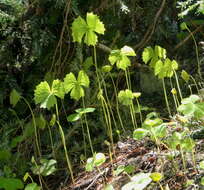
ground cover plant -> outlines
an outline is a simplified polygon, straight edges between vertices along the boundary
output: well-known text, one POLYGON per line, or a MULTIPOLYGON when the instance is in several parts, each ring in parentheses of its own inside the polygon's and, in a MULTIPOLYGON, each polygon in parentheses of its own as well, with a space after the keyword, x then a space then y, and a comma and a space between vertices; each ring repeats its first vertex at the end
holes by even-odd
POLYGON ((204 185, 203 133, 204 117, 203 86, 203 75, 202 71, 203 61, 203 13, 204 5, 202 1, 179 1, 172 4, 164 0, 160 2, 135 0, 127 1, 113 1, 110 5, 108 1, 85 2, 80 0, 56 1, 49 0, 27 1, 4 0, 0 4, 0 23, 1 29, 0 56, 1 64, 0 119, 1 123, 0 134, 0 189, 11 190, 23 189, 28 190, 52 189, 67 190, 77 189, 132 190, 152 189, 159 190, 202 189, 204 185), (176 8, 171 13, 169 6, 176 8), (141 31, 136 27, 141 26, 141 31), (149 16, 145 15, 149 10, 149 16))

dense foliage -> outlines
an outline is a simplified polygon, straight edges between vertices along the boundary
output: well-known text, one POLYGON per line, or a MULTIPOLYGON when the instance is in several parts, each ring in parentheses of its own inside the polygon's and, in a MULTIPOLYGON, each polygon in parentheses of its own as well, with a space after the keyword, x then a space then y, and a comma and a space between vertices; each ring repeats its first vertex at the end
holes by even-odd
MULTIPOLYGON (((110 1, 86 0, 1 0, 0 5, 0 137, 0 187, 7 190, 24 189, 57 189, 68 176, 70 181, 74 181, 76 165, 87 163, 85 169, 90 172, 97 168, 107 160, 104 154, 95 152, 109 152, 110 162, 114 157, 114 143, 126 136, 133 136, 136 141, 149 137, 159 150, 163 144, 173 150, 180 146, 183 152, 194 151, 195 142, 188 134, 188 130, 181 133, 169 133, 165 123, 156 112, 160 112, 161 117, 172 119, 178 114, 179 118, 186 119, 190 122, 203 125, 204 108, 202 91, 203 87, 203 30, 204 1, 200 0, 173 1, 161 0, 116 0, 110 1)), ((157 173, 138 175, 146 180, 146 186, 153 181, 159 183, 161 176, 157 173)), ((184 126, 188 126, 187 122, 181 122, 184 126)), ((186 165, 182 163, 185 170, 186 165)))

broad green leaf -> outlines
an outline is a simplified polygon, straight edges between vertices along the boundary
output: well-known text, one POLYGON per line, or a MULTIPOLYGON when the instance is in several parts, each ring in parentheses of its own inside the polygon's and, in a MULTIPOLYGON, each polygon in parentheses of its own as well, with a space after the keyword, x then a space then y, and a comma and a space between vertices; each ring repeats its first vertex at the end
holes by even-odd
POLYGON ((148 48, 145 48, 142 54, 142 60, 143 60, 145 64, 147 64, 149 60, 150 61, 152 59, 154 55, 154 50, 150 47, 146 47, 148 48))
POLYGON ((56 96, 62 99, 64 98, 65 92, 63 82, 61 82, 61 81, 57 79, 58 80, 54 80, 52 84, 52 93, 56 96))
POLYGON ((163 123, 163 120, 159 118, 151 119, 147 118, 147 120, 146 118, 143 124, 143 127, 147 128, 154 127, 158 126, 163 123))
POLYGON ((82 86, 89 87, 90 82, 89 79, 89 78, 85 72, 81 70, 80 72, 79 70, 78 78, 77 79, 78 83, 82 86))
POLYGON ((25 190, 41 190, 41 187, 39 186, 35 183, 31 183, 27 185, 26 184, 25 190))
POLYGON ((81 72, 80 70, 78 76, 77 81, 75 75, 73 73, 67 74, 65 78, 64 79, 64 88, 66 93, 70 92, 71 91, 70 95, 72 99, 78 100, 82 97, 84 96, 84 88, 83 90, 82 86, 87 87, 89 87, 89 83, 90 83, 89 79, 85 72, 81 70, 81 72))
POLYGON ((79 100, 80 98, 85 96, 83 88, 77 83, 76 84, 72 90, 71 91, 70 95, 72 99, 79 100))
POLYGON ((112 66, 110 65, 107 65, 103 66, 101 70, 103 71, 101 72, 107 73, 111 71, 112 70, 112 66))
POLYGON ((112 65, 116 63, 117 68, 124 70, 126 70, 129 65, 130 67, 131 63, 128 57, 126 56, 136 56, 136 55, 133 49, 127 46, 124 46, 124 47, 120 49, 122 50, 112 50, 110 54, 108 60, 109 58, 109 60, 112 65))
POLYGON ((186 82, 188 82, 190 78, 190 75, 184 70, 182 70, 181 75, 182 79, 186 82))
POLYGON ((127 165, 124 169, 125 172, 129 174, 132 174, 135 170, 135 166, 131 165, 127 165))
POLYGON ((95 166, 99 166, 105 162, 106 160, 106 158, 104 154, 102 153, 97 153, 94 157, 94 164, 95 166))
POLYGON ((68 122, 69 121, 70 122, 74 122, 80 119, 82 115, 78 113, 75 113, 70 115, 67 117, 68 122))
POLYGON ((159 182, 163 177, 164 176, 160 173, 156 172, 152 173, 151 172, 150 178, 155 182, 159 182))
POLYGON ((93 157, 89 158, 88 158, 86 163, 85 170, 88 171, 93 171, 94 167, 94 161, 93 157))
POLYGON ((92 31, 88 30, 90 31, 86 32, 84 41, 88 46, 93 45, 93 46, 96 45, 97 41, 98 43, 98 38, 96 34, 92 31))
POLYGON ((98 16, 93 14, 94 13, 87 13, 87 15, 86 20, 89 28, 94 31, 100 34, 104 34, 105 30, 103 23, 99 20, 98 16))
POLYGON ((84 41, 87 45, 91 45, 95 46, 98 40, 96 33, 100 34, 104 34, 105 29, 103 23, 99 20, 98 16, 93 14, 94 13, 87 13, 86 20, 86 21, 80 17, 79 17, 76 19, 74 21, 72 25, 72 31, 73 41, 76 42, 74 41, 81 43, 83 37, 85 34, 85 38, 84 41))
MULTIPOLYGON (((12 139, 10 146, 11 148, 15 148, 18 144, 19 143, 23 141, 24 139, 25 138, 21 135, 19 136, 17 136, 12 139)), ((0 152, 0 154, 1 154, 1 153, 0 152)))
POLYGON ((52 174, 56 171, 56 167, 55 166, 57 162, 55 161, 57 160, 50 159, 52 160, 42 159, 40 161, 41 164, 37 166, 33 166, 31 169, 34 174, 39 175, 39 174, 43 176, 48 176, 52 174))
POLYGON ((195 119, 199 119, 203 117, 204 115, 204 103, 202 102, 198 102, 198 103, 196 102, 200 100, 200 97, 196 95, 191 95, 190 97, 186 98, 181 101, 182 104, 179 106, 177 110, 182 113, 186 116, 191 116, 197 118, 195 119))
POLYGON ((80 17, 76 18, 72 24, 72 28, 71 26, 73 39, 74 42, 79 42, 80 44, 84 35, 88 30, 88 27, 84 19, 83 19, 79 16, 80 17))
POLYGON ((166 49, 163 48, 159 46, 155 46, 155 54, 160 58, 166 59, 166 49))
POLYGON ((15 107, 17 103, 18 103, 21 98, 20 92, 19 94, 15 89, 13 89, 10 94, 10 104, 12 104, 12 107, 15 107))
POLYGON ((155 127, 151 129, 151 131, 154 135, 154 138, 156 136, 158 138, 162 138, 166 137, 167 132, 166 127, 166 125, 165 124, 161 124, 161 125, 155 127))
POLYGON ((176 71, 178 69, 178 65, 177 61, 173 60, 172 63, 172 69, 176 71))
POLYGON ((0 188, 2 188, 6 190, 14 190, 23 189, 24 187, 24 186, 21 180, 19 179, 12 178, 8 178, 0 177, 0 188))
POLYGON ((76 112, 81 114, 94 112, 95 110, 95 108, 80 108, 75 110, 76 112))
POLYGON ((121 190, 142 190, 144 189, 151 183, 152 179, 150 178, 150 174, 148 173, 140 173, 136 175, 131 178, 131 182, 130 182, 123 186, 121 190))
POLYGON ((38 85, 37 86, 35 90, 34 97, 35 102, 36 104, 40 104, 41 109, 42 108, 46 108, 49 109, 55 105, 56 103, 56 99, 50 88, 48 83, 45 81, 46 82, 42 82, 38 85))
POLYGON ((64 88, 66 93, 70 92, 74 87, 75 86, 77 82, 76 78, 73 73, 70 73, 66 75, 64 79, 64 88))
POLYGON ((120 91, 118 95, 119 102, 123 104, 124 105, 130 105, 131 104, 134 97, 132 91, 127 89, 125 91, 123 90, 120 91))
POLYGON ((133 133, 133 138, 136 140, 140 140, 144 138, 146 135, 147 137, 148 131, 148 130, 141 128, 136 129, 133 133))
POLYGON ((186 23, 184 22, 183 21, 180 25, 181 30, 186 30, 188 28, 186 23))
MULTIPOLYGON (((164 72, 164 76, 167 77, 171 78, 173 76, 174 72, 174 70, 173 65, 170 59, 166 58, 168 59, 165 59, 163 72, 164 72)), ((175 68, 176 66, 177 65, 174 66, 175 68)), ((174 63, 175 65, 175 62, 174 63)))
POLYGON ((162 72, 163 68, 163 62, 160 60, 158 60, 155 65, 154 69, 154 73, 156 76, 162 72))
POLYGON ((131 56, 136 56, 136 54, 134 50, 130 47, 128 46, 123 46, 125 47, 121 48, 121 53, 122 55, 131 56))

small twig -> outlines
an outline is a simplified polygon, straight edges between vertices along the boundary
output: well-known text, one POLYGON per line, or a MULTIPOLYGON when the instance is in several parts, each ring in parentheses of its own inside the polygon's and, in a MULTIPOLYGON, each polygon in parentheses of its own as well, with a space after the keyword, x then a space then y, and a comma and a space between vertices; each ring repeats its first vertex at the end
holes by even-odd
POLYGON ((137 50, 142 48, 148 43, 152 36, 155 30, 155 29, 158 19, 160 16, 164 8, 166 1, 167 0, 163 0, 163 1, 159 9, 156 14, 152 25, 150 25, 148 29, 140 43, 136 44, 134 47, 134 49, 138 49, 137 50))
POLYGON ((104 170, 97 175, 89 185, 85 190, 88 190, 93 184, 94 186, 94 184, 97 180, 97 179, 103 175, 103 174, 108 172, 109 168, 105 168, 104 170))

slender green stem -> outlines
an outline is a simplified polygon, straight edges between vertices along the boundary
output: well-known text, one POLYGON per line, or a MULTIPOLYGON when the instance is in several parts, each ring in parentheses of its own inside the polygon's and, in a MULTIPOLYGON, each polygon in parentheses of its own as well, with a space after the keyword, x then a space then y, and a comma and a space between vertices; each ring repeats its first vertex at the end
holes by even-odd
MULTIPOLYGON (((88 137, 89 142, 92 154, 93 156, 94 152, 91 138, 88 124, 87 120, 86 113, 84 115, 86 127, 87 131, 88 137)), ((84 97, 82 97, 83 108, 85 109, 85 104, 84 97)))
POLYGON ((52 133, 49 125, 48 128, 50 139, 52 151, 53 156, 56 161, 56 158, 54 146, 52 135, 52 133))
POLYGON ((57 122, 59 129, 59 130, 61 137, 64 150, 67 164, 68 169, 70 172, 72 183, 74 183, 74 177, 73 175, 72 166, 69 158, 68 153, 66 146, 66 142, 64 132, 60 124, 59 115, 58 109, 58 105, 56 102, 55 107, 57 118, 57 122))
POLYGON ((115 83, 110 73, 109 75, 111 79, 113 84, 114 90, 116 101, 116 109, 118 116, 120 124, 123 130, 124 133, 125 131, 125 130, 121 117, 119 109, 119 105, 118 100, 117 92, 116 88, 115 83))
POLYGON ((32 116, 33 124, 35 132, 35 138, 37 150, 38 153, 40 158, 41 158, 41 153, 38 139, 37 128, 35 118, 34 113, 28 101, 23 97, 22 98, 29 108, 30 111, 32 116))
POLYGON ((140 104, 138 98, 136 98, 137 106, 138 104, 138 110, 140 115, 140 119, 141 125, 143 121, 143 117, 142 116, 140 104))
POLYGON ((196 81, 192 75, 190 75, 190 77, 193 81, 196 87, 198 94, 199 92, 199 90, 198 85, 196 81))
POLYGON ((198 73, 201 80, 202 80, 202 76, 201 72, 200 63, 199 55, 197 43, 192 32, 191 31, 187 26, 186 24, 186 28, 191 35, 195 45, 196 51, 196 56, 198 67, 198 73))
POLYGON ((166 104, 169 115, 171 116, 171 113, 169 105, 168 98, 167 96, 165 82, 163 77, 162 81, 164 93, 166 104))
POLYGON ((68 169, 70 172, 72 183, 74 183, 74 178, 73 174, 72 167, 68 154, 68 151, 67 151, 65 138, 63 130, 58 120, 57 122, 59 129, 63 145, 65 153, 66 160, 68 168, 68 169))
POLYGON ((101 85, 98 71, 97 61, 96 50, 95 45, 93 49, 94 49, 94 63, 96 71, 96 75, 99 87, 99 90, 101 90, 101 85))
POLYGON ((175 77, 178 90, 180 97, 181 101, 183 99, 180 87, 177 74, 175 70, 174 69, 174 73, 175 77))
POLYGON ((187 169, 186 168, 186 164, 184 154, 182 148, 180 149, 182 160, 183 166, 185 174, 186 174, 187 169))

